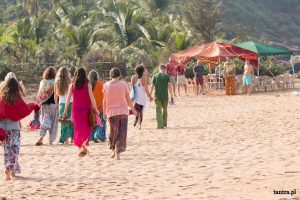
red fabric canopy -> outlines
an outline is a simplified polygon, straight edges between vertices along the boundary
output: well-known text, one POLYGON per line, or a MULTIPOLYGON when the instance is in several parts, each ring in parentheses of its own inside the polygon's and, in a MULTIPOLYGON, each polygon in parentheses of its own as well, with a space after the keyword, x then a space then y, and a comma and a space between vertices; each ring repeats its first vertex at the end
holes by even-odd
POLYGON ((187 63, 190 59, 194 58, 203 62, 206 63, 213 65, 218 63, 222 60, 223 60, 227 57, 237 57, 241 59, 246 59, 251 60, 253 64, 253 65, 257 66, 257 63, 258 54, 254 52, 229 44, 217 42, 212 42, 199 46, 190 48, 176 53, 172 54, 171 59, 173 62, 177 62, 178 63, 182 62, 187 63))

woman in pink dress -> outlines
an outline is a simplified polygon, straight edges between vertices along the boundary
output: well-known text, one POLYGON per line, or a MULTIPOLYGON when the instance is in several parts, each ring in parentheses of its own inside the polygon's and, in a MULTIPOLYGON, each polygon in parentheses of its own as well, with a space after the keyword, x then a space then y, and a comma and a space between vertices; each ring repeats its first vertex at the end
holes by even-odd
POLYGON ((68 107, 70 103, 71 96, 73 96, 72 113, 71 119, 72 119, 74 126, 74 144, 80 148, 79 156, 81 157, 85 156, 88 152, 87 146, 89 145, 89 139, 92 132, 92 128, 89 123, 89 114, 92 107, 96 115, 99 115, 93 93, 91 84, 89 84, 87 79, 86 72, 83 68, 79 68, 76 72, 72 83, 69 89, 65 109, 63 115, 64 118, 67 114, 68 107))
POLYGON ((104 93, 103 106, 104 118, 107 118, 110 125, 110 129, 109 138, 110 149, 113 151, 112 158, 120 159, 120 153, 126 151, 126 146, 128 123, 128 115, 129 113, 128 106, 130 107, 134 115, 138 115, 134 108, 129 94, 128 84, 124 81, 120 80, 121 74, 119 68, 115 67, 110 70, 110 76, 112 80, 108 82, 104 85, 104 93))

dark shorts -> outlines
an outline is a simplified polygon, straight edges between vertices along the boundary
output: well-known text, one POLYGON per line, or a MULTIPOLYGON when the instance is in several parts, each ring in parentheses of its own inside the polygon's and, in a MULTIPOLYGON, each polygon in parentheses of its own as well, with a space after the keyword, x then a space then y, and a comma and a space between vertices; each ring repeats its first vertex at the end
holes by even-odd
POLYGON ((201 87, 204 83, 204 81, 203 77, 200 77, 196 78, 196 85, 201 85, 201 87))
MULTIPOLYGON (((134 106, 135 109, 138 113, 143 111, 143 107, 145 106, 135 103, 134 106)), ((132 110, 130 110, 129 113, 131 116, 133 114, 132 110)))

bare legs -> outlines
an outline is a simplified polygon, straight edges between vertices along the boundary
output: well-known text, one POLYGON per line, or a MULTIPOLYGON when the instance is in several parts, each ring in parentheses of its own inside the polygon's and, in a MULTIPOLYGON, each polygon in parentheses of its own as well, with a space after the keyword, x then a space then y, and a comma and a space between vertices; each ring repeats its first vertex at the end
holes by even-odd
POLYGON ((114 151, 113 149, 113 152, 111 156, 111 158, 115 158, 116 160, 120 160, 120 152, 118 152, 117 147, 117 145, 114 151))
POLYGON ((7 181, 12 179, 11 171, 7 168, 6 167, 5 174, 5 178, 7 181))
MULTIPOLYGON (((186 84, 182 85, 184 86, 184 88, 186 96, 188 96, 187 89, 187 85, 186 84)), ((178 95, 181 96, 180 93, 180 86, 182 86, 178 84, 177 88, 178 90, 178 95)))
POLYGON ((138 123, 138 128, 141 129, 141 125, 143 120, 143 112, 138 112, 138 114, 135 119, 134 125, 135 127, 138 123))
POLYGON ((175 83, 172 84, 173 88, 173 94, 176 98, 176 87, 175 83))
POLYGON ((245 88, 245 93, 248 95, 250 95, 252 91, 252 88, 250 84, 250 86, 248 85, 243 87, 245 88))
POLYGON ((40 137, 40 138, 36 143, 36 144, 34 145, 39 146, 43 145, 43 138, 45 137, 40 137))
POLYGON ((79 154, 78 155, 79 157, 83 157, 89 154, 89 150, 88 150, 86 145, 84 143, 80 148, 79 154))

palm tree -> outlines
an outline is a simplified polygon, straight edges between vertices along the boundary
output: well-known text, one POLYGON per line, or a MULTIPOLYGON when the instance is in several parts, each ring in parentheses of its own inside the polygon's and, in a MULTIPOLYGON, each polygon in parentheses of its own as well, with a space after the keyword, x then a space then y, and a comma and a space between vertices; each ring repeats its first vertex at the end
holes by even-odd
POLYGON ((107 17, 109 17, 110 20, 113 25, 113 28, 115 32, 114 39, 117 46, 118 47, 122 49, 126 48, 132 45, 139 40, 139 38, 143 36, 142 32, 140 30, 139 26, 141 26, 145 23, 145 19, 142 15, 142 14, 136 5, 129 2, 124 1, 120 1, 116 2, 117 1, 113 0, 105 6, 105 13, 107 17))

